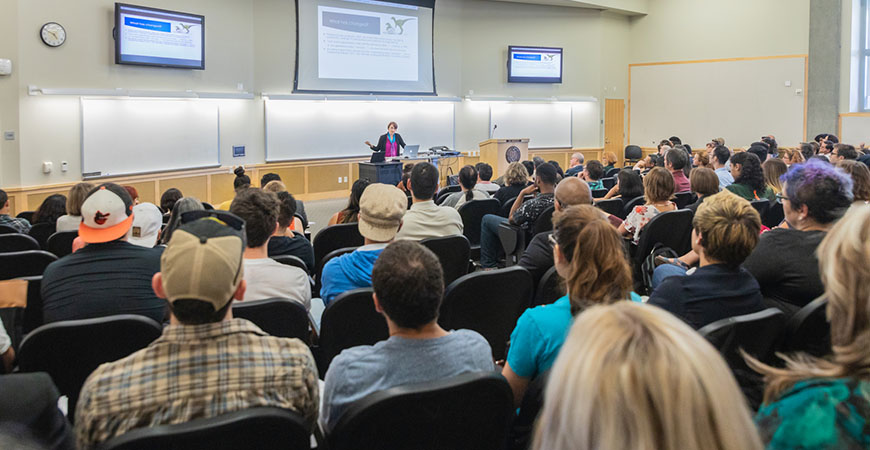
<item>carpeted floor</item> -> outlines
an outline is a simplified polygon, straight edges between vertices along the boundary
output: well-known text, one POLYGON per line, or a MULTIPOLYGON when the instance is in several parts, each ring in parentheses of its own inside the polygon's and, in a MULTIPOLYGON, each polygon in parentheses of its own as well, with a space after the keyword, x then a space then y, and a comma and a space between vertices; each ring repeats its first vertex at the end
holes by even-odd
POLYGON ((312 201, 305 201, 305 208, 309 223, 309 227, 312 238, 322 229, 326 227, 329 220, 335 213, 343 209, 347 204, 348 201, 345 197, 340 199, 336 199, 312 201))

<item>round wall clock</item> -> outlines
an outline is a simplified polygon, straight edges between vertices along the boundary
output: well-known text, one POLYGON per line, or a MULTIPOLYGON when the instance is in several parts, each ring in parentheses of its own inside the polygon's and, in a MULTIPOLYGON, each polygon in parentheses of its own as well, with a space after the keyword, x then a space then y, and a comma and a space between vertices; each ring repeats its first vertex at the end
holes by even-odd
POLYGON ((50 47, 59 47, 66 41, 66 33, 64 27, 55 22, 48 22, 41 27, 40 36, 43 42, 50 47))

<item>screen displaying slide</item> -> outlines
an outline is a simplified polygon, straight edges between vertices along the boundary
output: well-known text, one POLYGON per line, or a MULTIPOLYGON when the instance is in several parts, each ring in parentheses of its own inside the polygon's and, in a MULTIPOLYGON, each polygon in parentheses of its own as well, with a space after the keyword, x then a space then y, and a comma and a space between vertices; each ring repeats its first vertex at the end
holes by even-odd
POLYGON ((509 46, 508 82, 547 83, 562 83, 562 48, 523 47, 509 46))
POLYGON ((116 4, 116 64, 133 64, 204 69, 204 16, 180 13, 130 5, 116 4))
POLYGON ((295 92, 406 93, 435 94, 432 52, 432 25, 434 1, 324 0, 313 0, 298 3, 298 58, 295 92))

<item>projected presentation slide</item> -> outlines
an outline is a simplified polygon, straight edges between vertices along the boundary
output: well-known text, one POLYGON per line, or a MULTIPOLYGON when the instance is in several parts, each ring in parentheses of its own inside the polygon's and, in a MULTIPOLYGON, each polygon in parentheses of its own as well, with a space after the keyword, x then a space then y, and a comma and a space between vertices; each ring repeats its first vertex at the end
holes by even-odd
POLYGON ((509 50, 508 82, 544 83, 562 83, 562 48, 528 47, 519 47, 511 46, 509 50))
POLYGON ((204 69, 204 17, 129 5, 118 4, 116 19, 117 40, 116 45, 116 62, 120 64, 135 64, 204 69))
POLYGON ((298 29, 296 78, 294 92, 410 93, 435 94, 432 47, 434 7, 434 0, 310 0, 298 3, 297 25, 298 29))

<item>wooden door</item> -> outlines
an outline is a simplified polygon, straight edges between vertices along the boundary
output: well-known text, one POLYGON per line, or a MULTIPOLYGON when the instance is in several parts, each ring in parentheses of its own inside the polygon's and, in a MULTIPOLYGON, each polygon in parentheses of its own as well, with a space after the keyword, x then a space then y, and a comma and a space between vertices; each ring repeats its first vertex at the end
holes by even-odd
POLYGON ((625 105, 623 99, 606 99, 605 108, 605 139, 604 152, 612 152, 617 155, 618 161, 617 167, 622 167, 624 158, 624 117, 625 105))

